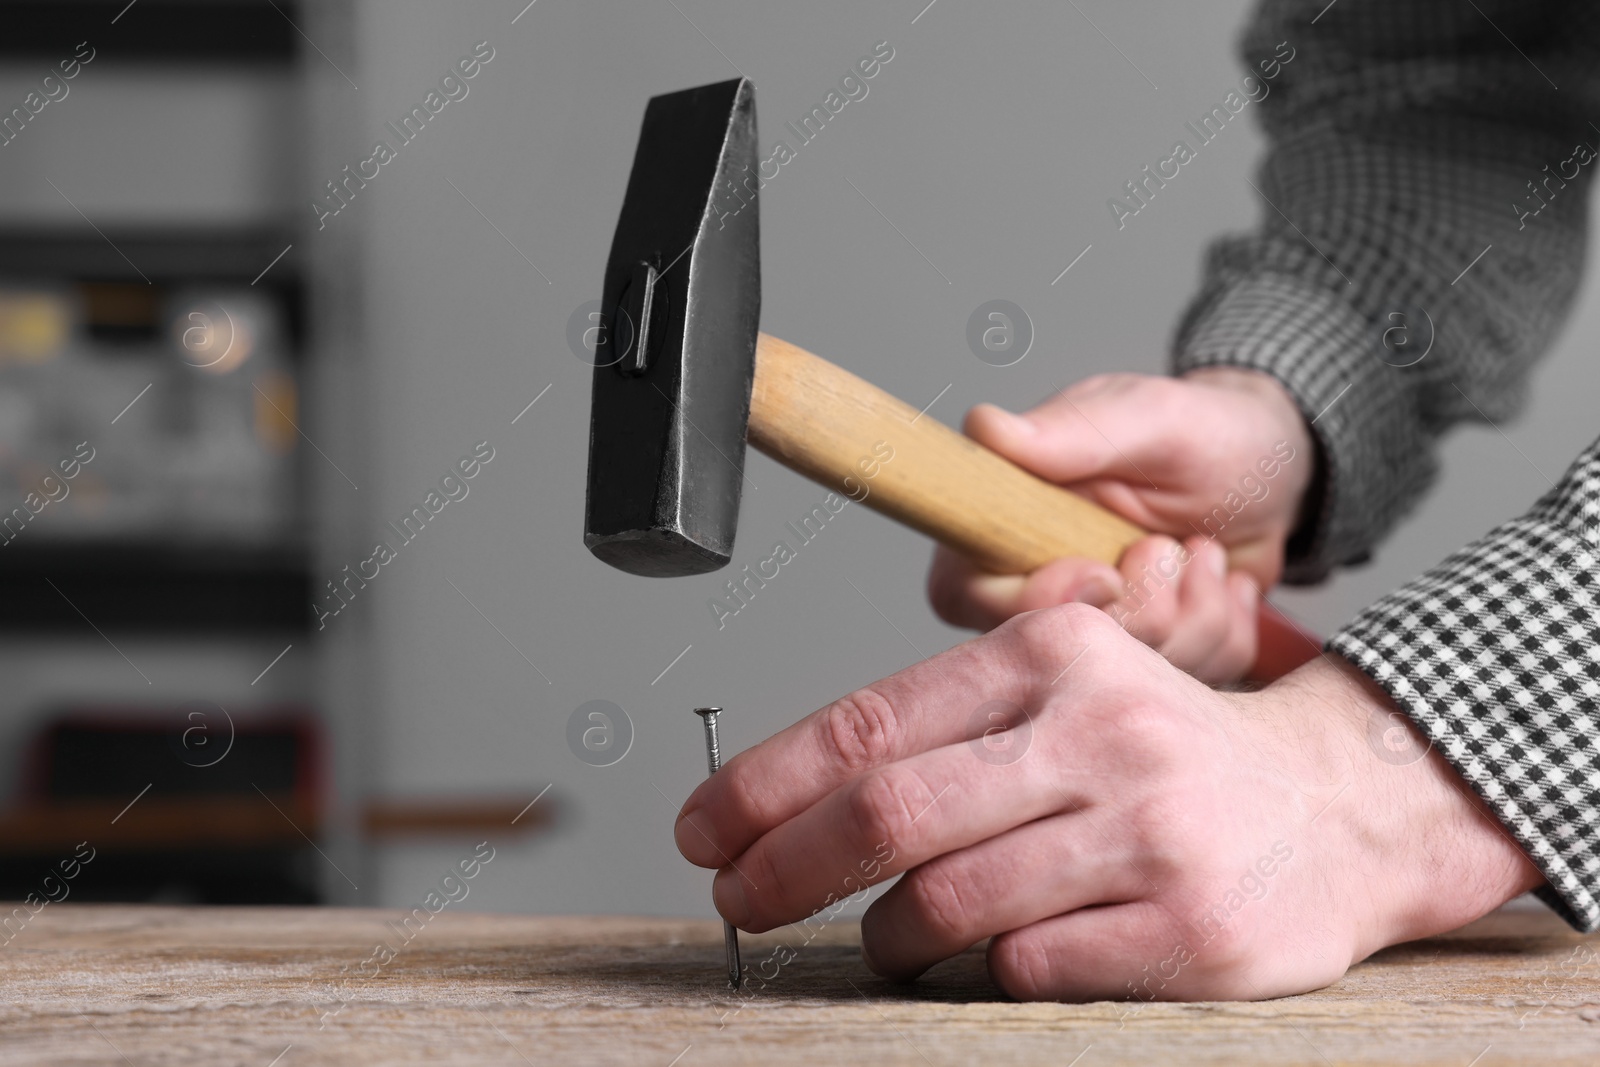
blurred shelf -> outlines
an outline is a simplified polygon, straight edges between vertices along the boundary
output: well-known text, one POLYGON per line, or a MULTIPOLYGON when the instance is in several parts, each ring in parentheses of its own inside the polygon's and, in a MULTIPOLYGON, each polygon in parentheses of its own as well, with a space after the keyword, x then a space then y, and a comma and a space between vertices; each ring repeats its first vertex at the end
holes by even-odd
POLYGON ((306 331, 302 260, 294 247, 295 231, 291 226, 254 226, 237 228, 103 225, 104 236, 86 227, 0 225, 0 283, 40 284, 90 282, 117 282, 166 287, 200 285, 249 287, 275 297, 282 307, 292 353, 302 349, 306 331))
MULTIPOLYGON (((233 849, 272 846, 299 846, 318 838, 323 822, 315 808, 286 792, 276 794, 198 793, 180 797, 142 796, 130 805, 125 799, 36 802, 0 811, 0 857, 58 853, 69 856, 76 843, 87 840, 98 849, 128 852, 212 847, 233 849)), ((526 798, 452 796, 368 801, 361 813, 362 832, 367 838, 463 838, 494 834, 497 840, 540 834, 554 823, 554 807, 548 796, 530 808, 526 798)))
POLYGON ((0 553, 0 581, 6 591, 4 610, 0 612, 0 630, 94 635, 94 627, 104 631, 133 629, 169 633, 210 633, 216 631, 305 631, 310 623, 311 583, 307 553, 296 549, 82 543, 49 545, 7 545, 0 553))
POLYGON ((126 801, 61 801, 17 807, 0 813, 0 855, 37 854, 55 851, 67 855, 79 841, 88 841, 97 849, 144 850, 212 846, 233 848, 304 844, 308 837, 314 839, 321 827, 315 812, 296 803, 290 794, 279 795, 269 803, 257 795, 220 794, 179 798, 146 797, 131 805, 126 801))
MULTIPOLYGON (((0 225, 0 275, 83 277, 144 281, 128 262, 130 258, 153 281, 217 280, 251 282, 293 240, 293 231, 287 227, 103 226, 105 237, 84 226, 24 226, 0 225)), ((263 284, 281 271, 284 276, 296 275, 298 258, 292 250, 273 266, 263 284)))
POLYGON ((536 804, 520 795, 479 797, 455 795, 369 800, 362 811, 362 831, 367 838, 445 838, 470 837, 492 833, 498 836, 529 834, 547 829, 555 823, 557 809, 556 799, 539 794, 536 804))
POLYGON ((199 65, 245 62, 285 65, 294 61, 298 40, 293 22, 300 19, 299 5, 291 0, 277 0, 272 4, 218 0, 143 0, 136 5, 125 0, 14 0, 3 5, 4 32, 0 34, 0 59, 30 58, 53 61, 71 58, 77 42, 89 40, 101 61, 199 65))

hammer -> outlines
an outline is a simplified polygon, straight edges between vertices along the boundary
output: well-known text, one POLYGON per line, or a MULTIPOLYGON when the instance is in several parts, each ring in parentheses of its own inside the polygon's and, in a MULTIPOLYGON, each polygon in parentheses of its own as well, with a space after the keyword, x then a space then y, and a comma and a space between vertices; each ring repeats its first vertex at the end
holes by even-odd
MULTIPOLYGON (((759 332, 760 282, 756 120, 753 83, 741 78, 653 97, 648 104, 608 261, 593 375, 585 544, 602 562, 631 573, 663 578, 719 569, 732 559, 747 442, 786 466, 846 495, 872 470, 869 506, 955 549, 995 573, 1024 574, 1056 558, 1079 555, 1113 564, 1145 531, 1109 511, 1037 477, 860 378, 796 346, 759 332), (871 462, 880 442, 894 449, 892 463, 871 462)), ((1321 645, 1262 601, 1261 652, 1250 677, 1267 681, 1316 656, 1321 645)))

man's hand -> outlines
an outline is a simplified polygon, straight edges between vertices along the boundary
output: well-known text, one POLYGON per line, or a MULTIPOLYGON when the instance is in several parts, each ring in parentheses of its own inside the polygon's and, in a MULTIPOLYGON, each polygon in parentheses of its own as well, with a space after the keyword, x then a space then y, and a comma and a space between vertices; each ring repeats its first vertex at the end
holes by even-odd
POLYGON ((1385 695, 1344 661, 1322 658, 1258 693, 1217 693, 1179 671, 1092 608, 1068 605, 1020 616, 989 633, 840 699, 729 762, 690 796, 676 824, 676 844, 692 863, 720 869, 713 886, 718 909, 732 924, 757 933, 794 922, 897 874, 905 876, 869 908, 862 925, 864 956, 874 972, 904 980, 988 937, 989 972, 1004 991, 1021 999, 1254 999, 1319 988, 1380 947, 1458 927, 1539 882, 1540 874, 1435 752, 1405 766, 1372 737, 1407 728, 1385 695))
POLYGON ((1020 416, 983 404, 969 411, 964 430, 975 440, 1038 475, 1094 500, 1156 534, 1129 549, 1117 568, 1085 559, 1058 560, 1024 577, 988 575, 948 548, 937 550, 929 577, 929 597, 937 613, 951 624, 987 629, 1020 612, 1072 601, 1105 608, 1134 635, 1204 681, 1218 682, 1236 679, 1255 658, 1257 590, 1270 588, 1281 576, 1285 541, 1293 530, 1316 463, 1309 429, 1291 397, 1274 379, 1255 371, 1215 367, 1177 378, 1123 374, 1086 379, 1020 416))

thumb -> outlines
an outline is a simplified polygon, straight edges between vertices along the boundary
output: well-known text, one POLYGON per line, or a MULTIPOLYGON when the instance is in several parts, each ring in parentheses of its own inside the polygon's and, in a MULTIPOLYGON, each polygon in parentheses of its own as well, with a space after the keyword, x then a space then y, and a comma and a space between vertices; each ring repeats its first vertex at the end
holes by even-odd
POLYGON ((1115 451, 1074 404, 1049 403, 1026 413, 1016 414, 984 402, 969 410, 964 423, 964 432, 975 441, 1040 477, 1057 484, 1070 484, 1106 474, 1118 457, 1115 451))

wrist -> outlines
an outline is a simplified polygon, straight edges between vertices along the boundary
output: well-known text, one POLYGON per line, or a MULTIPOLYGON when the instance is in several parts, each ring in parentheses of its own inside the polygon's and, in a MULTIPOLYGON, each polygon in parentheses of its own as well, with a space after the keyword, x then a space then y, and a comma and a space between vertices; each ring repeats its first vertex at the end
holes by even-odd
POLYGON ((1543 882, 1542 875, 1478 797, 1380 686, 1346 660, 1331 654, 1318 658, 1262 692, 1314 742, 1304 747, 1310 760, 1307 815, 1330 865, 1329 876, 1342 884, 1343 898, 1352 906, 1351 963, 1386 946, 1458 928, 1543 882))

